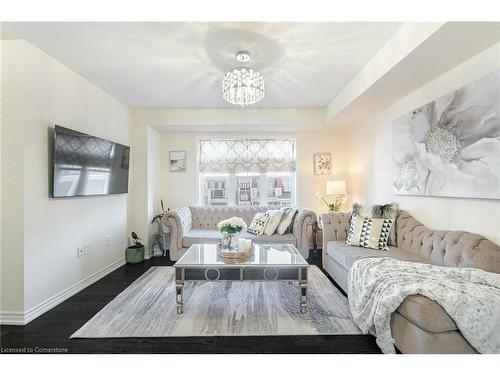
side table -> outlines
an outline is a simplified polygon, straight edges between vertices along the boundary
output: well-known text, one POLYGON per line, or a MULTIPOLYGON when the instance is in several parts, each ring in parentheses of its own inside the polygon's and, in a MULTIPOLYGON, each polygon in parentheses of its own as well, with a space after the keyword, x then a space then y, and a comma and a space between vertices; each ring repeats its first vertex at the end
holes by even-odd
POLYGON ((318 251, 318 246, 317 239, 318 233, 321 229, 319 226, 318 221, 315 221, 312 225, 311 227, 312 231, 313 249, 312 249, 315 255, 317 255, 318 251))

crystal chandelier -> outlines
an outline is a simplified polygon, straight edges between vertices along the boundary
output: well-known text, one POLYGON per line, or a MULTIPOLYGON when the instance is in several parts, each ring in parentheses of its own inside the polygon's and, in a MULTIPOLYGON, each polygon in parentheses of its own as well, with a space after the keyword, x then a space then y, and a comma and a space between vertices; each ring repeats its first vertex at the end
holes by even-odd
MULTIPOLYGON (((235 68, 225 74, 222 83, 222 91, 224 100, 232 104, 238 105, 242 108, 245 108, 262 100, 265 94, 264 77, 261 73, 251 68, 240 66, 242 67, 235 68)), ((236 60, 242 64, 248 62, 250 59, 250 54, 246 51, 241 51, 236 54, 236 60)))

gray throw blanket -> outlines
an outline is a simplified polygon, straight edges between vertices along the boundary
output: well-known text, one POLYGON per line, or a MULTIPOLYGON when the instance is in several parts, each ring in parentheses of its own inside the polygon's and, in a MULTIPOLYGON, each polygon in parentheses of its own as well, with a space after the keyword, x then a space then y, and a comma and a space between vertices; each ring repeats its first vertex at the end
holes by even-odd
POLYGON ((500 275, 472 268, 454 268, 400 261, 390 258, 367 258, 356 261, 350 270, 348 278, 348 291, 350 308, 355 321, 364 333, 370 333, 376 336, 378 345, 384 353, 395 353, 390 324, 391 315, 408 296, 418 294, 425 296, 439 303, 455 322, 464 337, 479 353, 500 353, 500 275))

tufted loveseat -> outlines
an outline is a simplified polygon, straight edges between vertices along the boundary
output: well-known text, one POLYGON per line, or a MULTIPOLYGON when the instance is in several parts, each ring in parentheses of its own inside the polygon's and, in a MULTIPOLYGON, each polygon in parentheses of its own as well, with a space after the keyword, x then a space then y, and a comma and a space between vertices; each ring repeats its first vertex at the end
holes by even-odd
MULTIPOLYGON (((221 235, 217 229, 217 225, 220 221, 234 216, 243 218, 248 226, 257 212, 265 212, 271 208, 263 206, 190 206, 173 209, 167 212, 163 218, 164 223, 171 227, 170 258, 177 261, 191 245, 198 243, 215 243, 220 241, 221 235)), ((294 219, 291 233, 287 233, 283 235, 275 234, 270 236, 264 235, 257 236, 246 232, 243 237, 250 238, 257 243, 287 243, 295 245, 306 260, 309 255, 309 246, 307 234, 307 227, 316 221, 316 214, 309 210, 300 207, 294 219)))
MULTIPOLYGON (((450 267, 468 267, 482 269, 489 272, 500 273, 500 247, 482 236, 477 234, 461 231, 440 231, 427 228, 405 211, 399 212, 396 222, 397 247, 389 247, 389 251, 374 250, 343 245, 350 226, 350 213, 322 213, 319 220, 323 233, 323 267, 343 290, 347 292, 347 280, 349 270, 355 261, 362 258, 386 256, 402 260, 433 264, 450 267)), ((472 353, 476 352, 462 335, 451 318, 439 304, 421 295, 414 295, 406 298, 391 317, 391 327, 396 346, 402 353, 472 353)))

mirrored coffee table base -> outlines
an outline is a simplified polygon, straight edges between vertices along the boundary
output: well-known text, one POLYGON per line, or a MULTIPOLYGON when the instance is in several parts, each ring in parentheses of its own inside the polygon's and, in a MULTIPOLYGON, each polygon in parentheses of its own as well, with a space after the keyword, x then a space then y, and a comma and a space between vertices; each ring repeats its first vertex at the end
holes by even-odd
POLYGON ((300 312, 305 313, 307 309, 307 291, 308 269, 309 265, 293 245, 255 245, 254 255, 239 263, 225 263, 223 259, 216 254, 217 250, 215 245, 203 244, 205 245, 193 245, 174 266, 176 274, 176 307, 178 315, 183 312, 183 288, 186 282, 210 281, 214 282, 223 281, 229 281, 233 282, 240 281, 283 282, 293 283, 297 282, 299 287, 299 306, 300 312))

